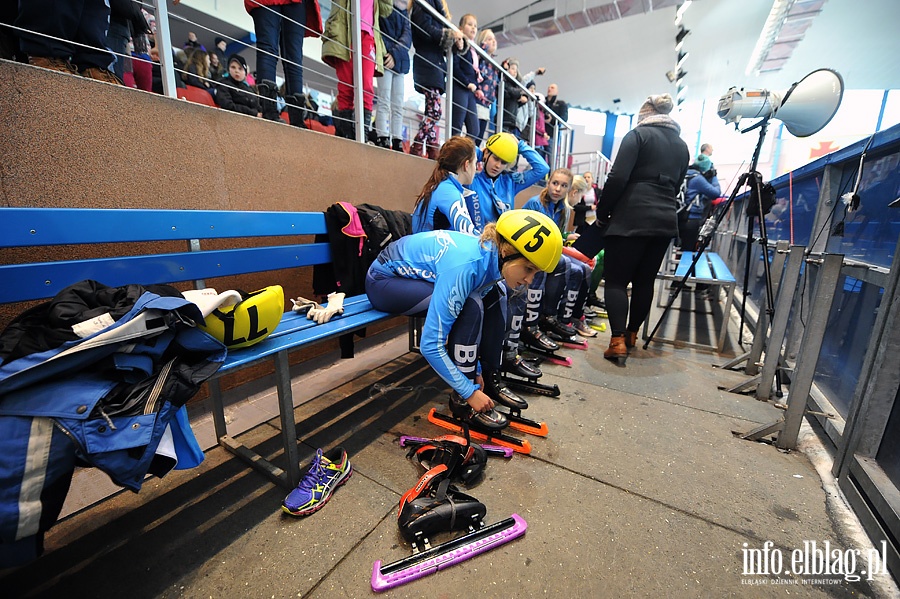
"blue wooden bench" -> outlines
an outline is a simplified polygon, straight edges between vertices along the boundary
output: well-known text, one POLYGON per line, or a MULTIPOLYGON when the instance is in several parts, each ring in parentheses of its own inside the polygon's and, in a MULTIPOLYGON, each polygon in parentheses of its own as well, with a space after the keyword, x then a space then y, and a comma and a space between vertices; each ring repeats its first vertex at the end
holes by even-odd
MULTIPOLYGON (((715 345, 677 341, 681 345, 688 347, 713 348, 720 352, 723 350, 727 332, 727 328, 736 282, 735 278, 723 260, 717 253, 705 251, 695 265, 694 272, 687 280, 686 284, 707 284, 712 288, 711 293, 714 298, 718 299, 720 295, 720 288, 724 289, 726 296, 722 314, 722 320, 715 345)), ((695 252, 683 251, 677 261, 667 259, 663 264, 663 272, 658 273, 657 278, 664 281, 681 281, 689 271, 695 256, 695 252), (674 272, 670 267, 675 266, 674 272)), ((661 284, 657 291, 657 307, 664 307, 663 299, 667 286, 661 284)), ((664 338, 658 334, 653 337, 655 341, 674 343, 676 340, 664 338)), ((644 339, 648 338, 649 318, 644 323, 644 339)))
MULTIPOLYGON (((10 254, 0 265, 0 304, 46 299, 75 282, 91 278, 111 287, 129 284, 169 284, 190 281, 195 288, 204 288, 206 278, 235 276, 331 263, 330 244, 305 241, 295 236, 326 233, 325 217, 322 212, 281 212, 24 208, 0 208, 0 247, 10 254), (48 255, 57 246, 80 246, 95 245, 98 257, 68 260, 64 254, 51 261, 34 261, 33 247, 48 255), (253 248, 235 244, 227 249, 203 249, 200 244, 206 240, 287 237, 287 244, 277 245, 269 240, 255 242, 272 244, 253 248), (140 242, 175 242, 172 253, 143 253, 140 242), (14 248, 18 248, 20 263, 10 264, 14 248), (127 243, 123 246, 97 245, 127 243)), ((299 457, 288 356, 292 350, 362 329, 393 315, 375 310, 365 295, 345 298, 343 314, 322 325, 290 311, 284 314, 277 329, 258 345, 230 351, 224 364, 209 384, 215 429, 219 444, 280 484, 292 489, 300 482, 299 457), (219 376, 269 360, 273 360, 284 450, 289 471, 283 471, 228 435, 219 376)))

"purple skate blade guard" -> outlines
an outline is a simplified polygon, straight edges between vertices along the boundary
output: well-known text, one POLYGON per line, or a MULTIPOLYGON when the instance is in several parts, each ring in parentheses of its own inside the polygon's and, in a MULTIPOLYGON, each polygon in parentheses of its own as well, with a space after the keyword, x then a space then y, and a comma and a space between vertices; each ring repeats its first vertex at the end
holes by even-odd
POLYGON ((452 547, 448 552, 424 557, 418 562, 394 572, 382 575, 382 570, 404 561, 419 557, 415 555, 383 567, 380 560, 374 561, 371 582, 372 589, 377 592, 393 588, 424 577, 469 559, 522 536, 527 529, 527 522, 516 513, 509 518, 445 543, 426 551, 437 551, 447 545, 454 545, 470 537, 473 539, 457 547, 452 547))
MULTIPOLYGON (((482 448, 490 454, 498 455, 502 455, 503 457, 510 458, 514 455, 514 450, 510 448, 496 445, 484 444, 480 444, 482 448)), ((399 442, 401 447, 405 447, 408 442, 421 443, 425 443, 431 441, 431 439, 421 437, 402 435, 399 442)))

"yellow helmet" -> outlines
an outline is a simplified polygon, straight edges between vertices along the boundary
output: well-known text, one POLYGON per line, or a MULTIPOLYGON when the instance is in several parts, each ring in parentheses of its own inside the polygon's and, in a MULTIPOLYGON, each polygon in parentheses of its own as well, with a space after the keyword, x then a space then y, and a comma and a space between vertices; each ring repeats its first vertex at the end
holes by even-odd
POLYGON ((559 262, 562 251, 562 237, 558 226, 545 214, 532 210, 518 209, 507 211, 501 214, 496 223, 496 229, 499 234, 517 249, 519 253, 545 272, 552 272, 559 262))
POLYGON ((238 303, 217 308, 205 318, 205 324, 199 327, 231 349, 247 347, 258 343, 267 337, 279 325, 284 309, 284 294, 281 286, 273 285, 246 295, 238 303))
POLYGON ((518 156, 518 140, 511 133, 501 132, 493 135, 488 139, 485 145, 485 150, 489 151, 505 162, 510 163, 514 163, 518 156))

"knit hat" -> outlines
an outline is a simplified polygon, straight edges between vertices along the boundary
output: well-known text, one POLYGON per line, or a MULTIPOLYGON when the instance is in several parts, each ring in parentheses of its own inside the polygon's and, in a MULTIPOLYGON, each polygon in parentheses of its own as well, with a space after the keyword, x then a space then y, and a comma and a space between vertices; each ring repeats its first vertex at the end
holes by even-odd
POLYGON ((228 59, 228 64, 229 69, 232 62, 236 62, 242 67, 245 72, 248 72, 248 66, 245 58, 239 54, 232 54, 228 59))
POLYGON ((227 43, 225 39, 221 37, 216 37, 214 41, 215 46, 218 46, 219 43, 225 42, 227 43))
POLYGON ((712 166, 712 162, 710 158, 703 154, 701 154, 696 157, 695 164, 698 167, 701 173, 705 173, 710 170, 712 166))
POLYGON ((672 98, 669 93, 658 95, 650 95, 641 107, 638 116, 638 123, 651 116, 658 115, 666 115, 670 113, 674 106, 672 98))

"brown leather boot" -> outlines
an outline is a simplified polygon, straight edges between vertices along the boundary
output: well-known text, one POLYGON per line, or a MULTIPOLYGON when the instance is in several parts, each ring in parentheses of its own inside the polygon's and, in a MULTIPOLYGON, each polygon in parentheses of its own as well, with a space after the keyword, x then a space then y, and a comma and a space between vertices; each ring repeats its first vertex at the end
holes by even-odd
POLYGON ((609 346, 604 353, 604 358, 609 360, 618 362, 619 365, 625 365, 628 355, 628 350, 625 344, 625 335, 619 335, 617 336, 611 336, 609 346))
POLYGON ((113 73, 107 70, 96 67, 89 67, 80 72, 83 77, 108 83, 115 85, 124 85, 124 83, 113 73))
POLYGON ((426 157, 431 160, 437 160, 439 153, 439 147, 430 145, 426 145, 426 157))
POLYGON ((625 338, 625 342, 626 348, 630 351, 635 348, 637 342, 637 338, 638 332, 626 331, 625 338))
POLYGON ((59 58, 35 56, 29 56, 28 60, 29 64, 43 68, 72 74, 77 74, 78 72, 74 65, 65 59, 59 58))
POLYGON ((410 147, 409 154, 412 155, 421 157, 423 155, 423 151, 422 142, 414 141, 410 147))

